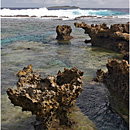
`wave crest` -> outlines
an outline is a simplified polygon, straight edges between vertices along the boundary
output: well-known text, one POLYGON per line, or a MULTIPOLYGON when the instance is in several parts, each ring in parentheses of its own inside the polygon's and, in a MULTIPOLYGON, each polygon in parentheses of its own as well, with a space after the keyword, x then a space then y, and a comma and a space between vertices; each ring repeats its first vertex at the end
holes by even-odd
POLYGON ((73 19, 77 17, 86 16, 95 16, 99 17, 104 16, 115 16, 119 17, 118 16, 122 17, 123 15, 123 18, 128 18, 129 15, 126 13, 116 11, 106 10, 89 10, 85 9, 87 10, 77 9, 72 9, 62 10, 64 9, 56 10, 49 10, 45 7, 41 8, 35 9, 19 9, 21 10, 17 9, 13 10, 6 8, 5 8, 1 10, 0 11, 0 15, 4 17, 6 16, 8 17, 19 16, 23 17, 22 16, 34 17, 38 17, 42 18, 46 16, 55 17, 53 16, 60 18, 64 17, 65 19, 65 17, 69 19, 73 19))

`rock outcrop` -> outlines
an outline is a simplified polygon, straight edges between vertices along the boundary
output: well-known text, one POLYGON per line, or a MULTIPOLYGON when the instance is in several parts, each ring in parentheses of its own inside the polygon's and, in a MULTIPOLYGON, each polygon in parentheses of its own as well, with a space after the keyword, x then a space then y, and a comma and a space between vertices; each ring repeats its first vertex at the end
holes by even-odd
POLYGON ((114 105, 114 109, 116 109, 122 116, 123 117, 124 117, 127 122, 128 120, 128 113, 129 97, 129 65, 127 61, 126 60, 122 60, 122 62, 120 62, 116 59, 109 59, 108 62, 109 63, 105 66, 107 66, 108 70, 109 71, 105 72, 102 70, 101 69, 96 72, 97 76, 94 80, 99 82, 103 82, 107 86, 110 91, 110 94, 114 97, 114 101, 113 99, 112 103, 113 104, 117 104, 115 105, 114 105), (113 102, 115 102, 117 103, 113 103, 113 102))
POLYGON ((82 28, 86 31, 84 32, 90 36, 92 45, 95 46, 103 47, 109 49, 125 54, 129 52, 129 23, 123 24, 117 24, 111 25, 111 27, 109 28, 106 23, 100 24, 102 25, 97 25, 91 24, 91 26, 86 24, 84 23, 86 22, 83 22, 80 24, 76 22, 74 23, 75 27, 80 28, 82 28))
POLYGON ((123 60, 121 61, 123 62, 120 62, 116 59, 109 59, 108 62, 108 64, 106 65, 108 69, 108 71, 106 72, 102 71, 101 69, 96 72, 97 76, 95 80, 96 81, 100 82, 104 82, 107 86, 116 92, 121 94, 122 99, 126 100, 127 102, 129 99, 129 65, 127 61, 123 60))
POLYGON ((82 80, 83 72, 78 70, 75 66, 71 69, 64 68, 64 72, 59 71, 57 75, 57 77, 53 76, 48 76, 44 79, 41 78, 39 74, 37 74, 33 73, 32 69, 32 65, 28 65, 30 66, 24 68, 23 70, 19 71, 17 75, 19 78, 17 85, 17 89, 9 88, 8 87, 7 93, 9 97, 9 98, 14 105, 14 106, 18 106, 22 107, 22 111, 30 111, 37 116, 36 117, 38 124, 37 123, 33 126, 35 126, 35 130, 40 130, 47 129, 51 126, 51 122, 55 119, 59 120, 59 124, 61 125, 63 124, 67 126, 71 126, 72 122, 69 120, 68 115, 69 113, 72 109, 75 104, 75 100, 81 92, 82 90, 82 84, 83 84, 82 80))
POLYGON ((71 26, 65 25, 61 25, 63 26, 58 25, 56 28, 57 35, 56 39, 62 41, 67 41, 73 38, 70 34, 72 31, 71 26))

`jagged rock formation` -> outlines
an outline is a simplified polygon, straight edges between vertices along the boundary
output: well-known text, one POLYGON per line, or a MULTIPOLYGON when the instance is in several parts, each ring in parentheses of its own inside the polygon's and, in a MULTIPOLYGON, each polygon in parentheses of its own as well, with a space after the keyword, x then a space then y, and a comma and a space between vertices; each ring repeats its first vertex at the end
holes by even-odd
POLYGON ((30 66, 24 68, 23 70, 19 71, 17 75, 19 78, 17 85, 17 89, 8 88, 7 93, 9 97, 9 98, 14 105, 15 106, 20 106, 22 107, 22 111, 30 111, 37 116, 37 120, 41 122, 37 124, 36 122, 35 126, 35 130, 39 130, 48 129, 51 125, 51 121, 54 119, 58 119, 61 125, 63 124, 69 126, 71 126, 71 122, 68 118, 68 114, 71 110, 75 103, 75 100, 81 92, 82 90, 82 84, 83 84, 82 80, 83 72, 79 71, 75 66, 71 69, 64 68, 64 72, 59 71, 57 75, 57 77, 53 76, 48 76, 44 79, 41 78, 39 74, 37 74, 33 73, 32 69, 32 65, 28 65, 30 66))
POLYGON ((91 42, 93 46, 97 46, 106 48, 111 49, 115 51, 120 52, 124 54, 128 53, 129 51, 129 23, 123 24, 117 24, 111 25, 111 27, 109 28, 106 23, 100 24, 102 25, 97 25, 91 24, 91 26, 86 24, 84 23, 86 22, 83 22, 80 24, 76 22, 74 23, 75 27, 79 28, 83 28, 85 31, 85 33, 89 35, 91 39, 91 42))
POLYGON ((128 113, 129 97, 129 65, 127 61, 126 60, 122 60, 122 62, 120 62, 116 59, 109 59, 108 62, 109 63, 105 66, 107 66, 108 70, 107 72, 102 71, 101 69, 97 71, 97 77, 93 80, 100 82, 102 82, 107 85, 108 89, 109 89, 111 94, 115 97, 114 99, 116 103, 111 103, 113 104, 117 104, 113 106, 115 107, 114 108, 124 117, 127 122, 128 120, 128 113))
POLYGON ((71 26, 65 25, 61 25, 63 26, 58 25, 56 28, 57 35, 56 39, 59 40, 63 41, 67 41, 73 38, 74 37, 70 36, 70 34, 72 31, 71 26))
POLYGON ((122 98, 127 101, 129 100, 129 65, 127 61, 123 60, 121 61, 123 62, 120 62, 116 59, 109 59, 108 62, 108 64, 106 65, 108 69, 108 71, 106 72, 102 71, 101 69, 96 72, 97 76, 95 80, 99 82, 104 82, 105 84, 116 92, 122 93, 121 94, 122 98))

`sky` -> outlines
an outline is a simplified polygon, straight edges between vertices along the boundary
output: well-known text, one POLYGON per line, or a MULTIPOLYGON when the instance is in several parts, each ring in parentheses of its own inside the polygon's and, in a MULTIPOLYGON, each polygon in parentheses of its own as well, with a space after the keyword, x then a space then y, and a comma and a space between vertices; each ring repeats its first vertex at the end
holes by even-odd
POLYGON ((1 0, 1 7, 43 7, 58 6, 62 6, 66 5, 73 6, 77 6, 83 8, 129 8, 129 0, 1 0))

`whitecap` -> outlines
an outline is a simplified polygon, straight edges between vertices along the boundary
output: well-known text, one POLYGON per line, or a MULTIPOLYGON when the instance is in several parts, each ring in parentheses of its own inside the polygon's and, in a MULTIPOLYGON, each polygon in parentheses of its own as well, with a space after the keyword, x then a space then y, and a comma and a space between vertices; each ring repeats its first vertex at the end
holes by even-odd
POLYGON ((53 16, 57 16, 58 18, 62 18, 63 20, 74 19, 78 17, 85 16, 95 16, 100 17, 104 16, 106 17, 115 16, 121 18, 129 18, 129 15, 126 13, 124 13, 116 11, 106 10, 107 9, 103 10, 103 9, 98 10, 94 9, 96 10, 88 9, 90 10, 86 9, 69 9, 65 10, 61 9, 55 10, 49 10, 45 7, 41 8, 29 9, 17 9, 13 10, 8 8, 1 9, 0 11, 0 15, 4 17, 6 16, 11 17, 13 16, 18 17, 16 16, 20 17, 24 16, 23 17, 29 16, 27 17, 36 17, 41 18, 42 16, 42 18, 46 16, 49 18, 48 16, 52 17, 53 19, 53 16))

